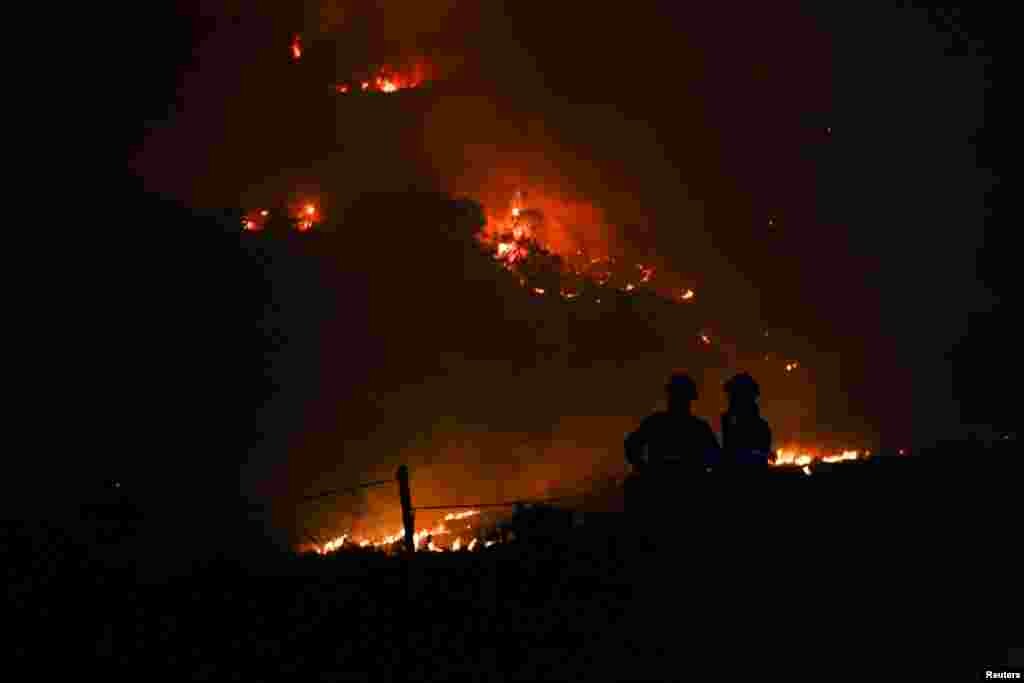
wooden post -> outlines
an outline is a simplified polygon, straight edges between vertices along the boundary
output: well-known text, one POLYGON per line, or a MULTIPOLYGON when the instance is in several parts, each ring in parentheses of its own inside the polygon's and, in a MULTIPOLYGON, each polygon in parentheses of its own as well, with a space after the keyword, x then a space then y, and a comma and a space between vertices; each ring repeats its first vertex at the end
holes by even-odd
POLYGON ((399 487, 399 494, 402 511, 402 520, 404 532, 404 539, 405 549, 408 554, 414 552, 414 516, 411 501, 411 495, 409 481, 409 474, 407 465, 402 464, 397 470, 396 477, 399 487))

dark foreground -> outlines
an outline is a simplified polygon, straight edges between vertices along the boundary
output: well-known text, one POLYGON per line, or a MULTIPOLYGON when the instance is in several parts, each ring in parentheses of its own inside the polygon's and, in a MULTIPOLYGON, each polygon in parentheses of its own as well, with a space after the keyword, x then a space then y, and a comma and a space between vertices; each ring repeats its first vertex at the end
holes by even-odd
POLYGON ((12 521, 4 525, 8 596, 17 627, 6 643, 16 657, 30 658, 37 670, 72 662, 126 675, 184 680, 452 680, 464 677, 493 680, 713 680, 772 674, 820 679, 881 679, 973 680, 980 666, 1006 664, 1005 631, 1018 607, 1019 572, 1016 500, 1020 470, 1011 461, 988 454, 969 467, 939 457, 844 469, 816 478, 734 483, 702 494, 680 488, 651 519, 591 516, 583 527, 477 553, 417 554, 410 562, 371 553, 213 564, 165 581, 144 581, 129 567, 115 566, 56 521, 12 521))

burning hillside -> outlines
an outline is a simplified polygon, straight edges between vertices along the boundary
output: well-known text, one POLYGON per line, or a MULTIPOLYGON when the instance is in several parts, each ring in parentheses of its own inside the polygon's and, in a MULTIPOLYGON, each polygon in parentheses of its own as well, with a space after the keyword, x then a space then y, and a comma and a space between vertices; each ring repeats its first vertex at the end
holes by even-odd
POLYGON ((340 95, 362 92, 391 93, 419 87, 432 79, 432 68, 431 63, 424 59, 414 59, 400 66, 384 65, 361 78, 357 78, 336 82, 332 87, 334 92, 340 95))
MULTIPOLYGON (((393 455, 432 468, 439 452, 466 472, 430 478, 428 503, 447 503, 446 492, 459 489, 472 502, 544 494, 545 482, 572 482, 597 461, 621 467, 620 436, 657 405, 659 379, 673 366, 693 371, 702 389, 698 414, 719 415, 722 380, 736 370, 749 369, 765 386, 765 414, 783 444, 819 442, 816 386, 830 387, 813 341, 795 333, 767 336, 757 303, 764 283, 746 278, 714 244, 736 226, 706 221, 701 201, 690 195, 678 161, 665 157, 664 136, 687 140, 688 130, 658 131, 610 100, 597 98, 578 105, 544 82, 544 73, 517 46, 481 39, 475 48, 411 35, 390 41, 392 24, 405 22, 394 7, 375 35, 345 11, 320 26, 295 26, 268 43, 265 69, 239 82, 239 105, 223 135, 189 165, 220 179, 220 197, 242 195, 249 207, 240 224, 252 243, 268 242, 254 233, 305 232, 297 251, 319 252, 323 269, 296 266, 297 280, 321 278, 306 290, 278 272, 276 286, 300 292, 278 306, 291 332, 306 324, 322 365, 308 382, 319 392, 289 425, 296 444, 288 456, 299 489, 322 477, 355 479, 393 455), (444 232, 452 222, 445 213, 358 205, 372 193, 393 193, 393 205, 415 205, 406 188, 473 199, 482 209, 483 225, 460 253, 444 232), (478 64, 481 79, 466 88, 436 55, 446 51, 478 64), (354 440, 361 447, 333 472, 333 452, 354 440), (504 479, 510 492, 479 491, 479 479, 504 479), (539 463, 562 464, 562 471, 539 474, 539 463)), ((840 455, 786 446, 775 464, 802 467, 840 455)), ((328 512, 309 525, 318 530, 349 528, 336 514, 328 512)), ((354 531, 356 545, 386 543, 387 535, 354 531)), ((392 521, 393 501, 361 515, 392 521)), ((616 76, 633 76, 625 71, 602 78, 601 96, 613 93, 616 76)), ((694 158, 691 176, 719 172, 694 158)), ((842 436, 834 443, 860 444, 853 427, 842 436)), ((472 37, 474 26, 460 26, 458 39, 472 37)))

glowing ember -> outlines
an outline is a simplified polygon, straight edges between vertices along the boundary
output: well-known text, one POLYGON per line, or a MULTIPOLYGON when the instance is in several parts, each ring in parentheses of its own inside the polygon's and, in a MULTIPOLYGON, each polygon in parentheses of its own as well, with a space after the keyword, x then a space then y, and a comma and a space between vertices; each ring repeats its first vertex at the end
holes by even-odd
POLYGON ((845 451, 838 455, 826 456, 822 458, 822 461, 828 463, 854 461, 860 458, 858 451, 845 451))
POLYGON ((301 59, 303 52, 301 42, 301 35, 296 34, 291 44, 291 53, 293 60, 297 61, 301 59))
POLYGON ((542 288, 533 288, 534 289, 532 291, 536 294, 541 295, 545 294, 545 290, 542 288))
POLYGON ((799 364, 796 362, 790 362, 785 365, 785 369, 787 372, 791 372, 799 367, 799 364))
POLYGON ((243 229, 247 231, 257 231, 258 229, 256 222, 251 220, 247 220, 243 222, 243 229))
POLYGON ((686 289, 681 295, 681 299, 685 301, 688 300, 692 300, 695 296, 695 292, 691 289, 686 289))
POLYGON ((477 510, 470 510, 465 512, 457 513, 451 513, 447 514, 444 518, 445 521, 460 520, 479 515, 481 511, 477 510))
POLYGON ((469 543, 468 548, 469 551, 473 551, 477 545, 479 541, 475 538, 469 543))
POLYGON ((296 229, 300 232, 308 232, 322 219, 315 204, 307 201, 300 206, 292 209, 292 214, 296 229))
POLYGON ((778 449, 775 454, 775 458, 772 464, 778 466, 790 466, 807 467, 817 462, 831 463, 848 462, 856 461, 870 456, 870 450, 862 456, 860 452, 855 450, 848 450, 833 454, 823 455, 811 449, 778 449))
POLYGON ((269 215, 269 211, 265 209, 260 211, 260 216, 262 217, 266 217, 269 215))
POLYGON ((710 345, 711 343, 711 338, 706 334, 701 334, 699 336, 701 343, 705 344, 706 345, 710 345))
MULTIPOLYGON (((331 540, 319 546, 312 546, 313 551, 320 555, 324 555, 350 545, 354 545, 360 548, 388 549, 404 541, 404 530, 399 529, 394 534, 378 538, 353 538, 346 534, 331 540)), ((451 532, 443 522, 433 528, 414 531, 413 536, 414 549, 424 549, 435 552, 442 552, 446 549, 435 542, 437 536, 449 535, 451 532)), ((449 514, 445 519, 462 519, 475 515, 479 515, 479 511, 473 510, 465 512, 449 514)), ((476 548, 476 543, 471 543, 468 549, 476 548)), ((456 539, 459 543, 461 548, 461 540, 456 539)))
MULTIPOLYGON (((429 79, 430 65, 424 61, 416 61, 401 67, 395 67, 388 65, 383 66, 371 75, 369 79, 360 82, 360 89, 365 92, 392 93, 402 90, 417 88, 429 79)), ((338 83, 333 87, 338 94, 347 94, 351 91, 348 83, 338 83)))

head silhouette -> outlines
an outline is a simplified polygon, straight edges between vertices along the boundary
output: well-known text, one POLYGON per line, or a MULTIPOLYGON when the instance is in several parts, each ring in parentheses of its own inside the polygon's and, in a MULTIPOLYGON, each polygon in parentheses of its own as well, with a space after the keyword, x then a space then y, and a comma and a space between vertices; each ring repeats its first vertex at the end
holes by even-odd
POLYGON ((752 376, 744 372, 734 376, 725 383, 724 389, 728 396, 730 410, 757 410, 757 405, 760 394, 759 386, 752 376))
POLYGON ((688 374, 682 373, 674 373, 669 379, 665 387, 668 399, 669 407, 670 411, 681 410, 689 411, 690 404, 698 398, 697 387, 694 381, 688 374))

